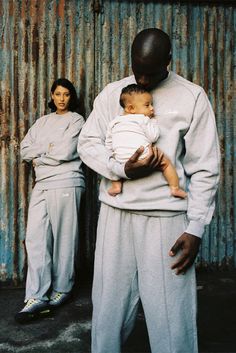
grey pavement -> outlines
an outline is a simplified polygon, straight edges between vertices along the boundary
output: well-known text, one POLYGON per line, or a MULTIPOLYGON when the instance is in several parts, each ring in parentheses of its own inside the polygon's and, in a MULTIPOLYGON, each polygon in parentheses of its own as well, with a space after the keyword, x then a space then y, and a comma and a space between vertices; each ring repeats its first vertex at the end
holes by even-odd
MULTIPOLYGON (((22 308, 24 295, 24 288, 13 289, 0 287, 0 306, 1 310, 0 319, 0 353, 90 353, 90 341, 91 319, 92 308, 91 301, 91 283, 83 283, 79 286, 76 286, 72 300, 47 317, 33 321, 27 324, 21 325, 14 321, 14 314, 22 308)), ((198 273, 198 316, 199 338, 199 348, 200 353, 236 353, 236 273, 228 272, 213 272, 211 273, 198 273)), ((142 307, 140 310, 134 331, 123 348, 122 353, 145 353, 150 352, 146 327, 142 307)))

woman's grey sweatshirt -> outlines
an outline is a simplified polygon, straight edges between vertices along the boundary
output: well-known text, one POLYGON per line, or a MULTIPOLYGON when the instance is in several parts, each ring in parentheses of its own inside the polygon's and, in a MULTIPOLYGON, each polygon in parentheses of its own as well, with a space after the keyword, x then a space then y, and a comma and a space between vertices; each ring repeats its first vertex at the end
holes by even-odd
POLYGON ((215 196, 219 180, 220 152, 214 114, 209 101, 203 89, 197 85, 170 71, 167 78, 160 83, 156 89, 152 91, 154 110, 157 117, 160 130, 160 136, 156 144, 173 163, 180 179, 180 186, 188 192, 188 199, 182 199, 171 196, 168 185, 162 173, 157 171, 144 178, 133 180, 128 179, 124 171, 124 165, 115 161, 105 147, 105 138, 109 122, 116 116, 122 114, 122 109, 119 104, 119 99, 122 88, 132 83, 136 83, 134 75, 107 85, 94 101, 94 107, 81 132, 79 139, 78 149, 81 159, 91 168, 103 176, 100 186, 100 200, 110 206, 152 216, 172 211, 186 211, 189 222, 186 232, 201 237, 203 233, 205 225, 210 223, 213 214, 215 196), (123 192, 115 197, 109 195, 107 191, 110 185, 110 180, 116 180, 124 177, 123 192))
POLYGON ((77 151, 78 136, 84 123, 84 120, 82 116, 74 112, 68 112, 62 115, 54 113, 49 114, 37 119, 33 126, 29 130, 25 137, 21 143, 21 156, 23 160, 29 162, 34 160, 36 180, 35 188, 39 190, 66 187, 72 187, 77 186, 84 187, 84 175, 82 169, 82 162, 77 151))

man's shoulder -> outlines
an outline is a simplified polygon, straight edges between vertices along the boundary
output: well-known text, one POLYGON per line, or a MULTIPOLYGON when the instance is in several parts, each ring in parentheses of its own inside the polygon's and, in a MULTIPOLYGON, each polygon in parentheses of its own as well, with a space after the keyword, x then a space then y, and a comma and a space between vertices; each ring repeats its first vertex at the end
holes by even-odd
MULTIPOLYGON (((134 76, 129 76, 117 81, 114 81, 106 85, 96 98, 95 103, 96 101, 100 102, 104 102, 108 101, 110 106, 114 106, 114 105, 118 104, 119 107, 119 99, 121 91, 124 87, 130 84, 135 82, 135 80, 134 76)), ((117 112, 119 114, 118 109, 117 112)))
POLYGON ((116 92, 120 92, 122 89, 123 88, 130 84, 135 83, 136 83, 134 76, 135 75, 130 75, 132 76, 129 76, 117 81, 114 81, 106 85, 104 89, 109 94, 114 94, 116 92))
POLYGON ((195 83, 175 73, 171 71, 170 73, 170 77, 171 83, 178 86, 179 87, 184 88, 190 91, 194 94, 198 95, 199 93, 204 91, 202 87, 195 83))

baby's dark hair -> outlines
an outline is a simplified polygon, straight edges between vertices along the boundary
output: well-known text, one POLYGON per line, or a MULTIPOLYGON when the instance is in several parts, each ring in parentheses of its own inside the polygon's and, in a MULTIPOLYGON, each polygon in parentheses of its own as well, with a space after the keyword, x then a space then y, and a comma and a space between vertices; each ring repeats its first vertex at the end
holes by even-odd
POLYGON ((122 108, 125 108, 126 102, 125 96, 128 95, 137 94, 150 93, 149 91, 142 86, 140 85, 135 84, 132 84, 128 85, 122 89, 120 97, 120 104, 122 108))
MULTIPOLYGON (((72 112, 79 112, 79 102, 75 87, 74 86, 68 79, 64 78, 59 78, 53 82, 51 89, 51 93, 53 94, 57 87, 60 86, 61 86, 68 89, 70 93, 70 98, 69 103, 68 110, 72 112)), ((57 109, 54 103, 53 99, 52 98, 48 104, 49 109, 50 108, 52 112, 55 112, 57 109)))

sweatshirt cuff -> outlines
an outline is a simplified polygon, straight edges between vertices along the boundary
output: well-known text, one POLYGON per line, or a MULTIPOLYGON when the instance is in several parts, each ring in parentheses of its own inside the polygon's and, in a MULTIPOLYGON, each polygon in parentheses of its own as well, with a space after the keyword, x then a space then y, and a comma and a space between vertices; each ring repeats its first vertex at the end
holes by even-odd
POLYGON ((120 179, 128 179, 128 178, 125 173, 124 169, 125 165, 124 163, 122 164, 117 161, 112 157, 110 157, 108 161, 108 169, 120 179))
POLYGON ((187 233, 191 234, 200 238, 202 238, 203 232, 204 234, 205 225, 202 223, 198 221, 190 221, 186 230, 184 231, 187 233))
POLYGON ((38 157, 33 160, 34 162, 34 166, 39 167, 37 166, 44 165, 44 163, 42 162, 40 158, 42 157, 38 157))

